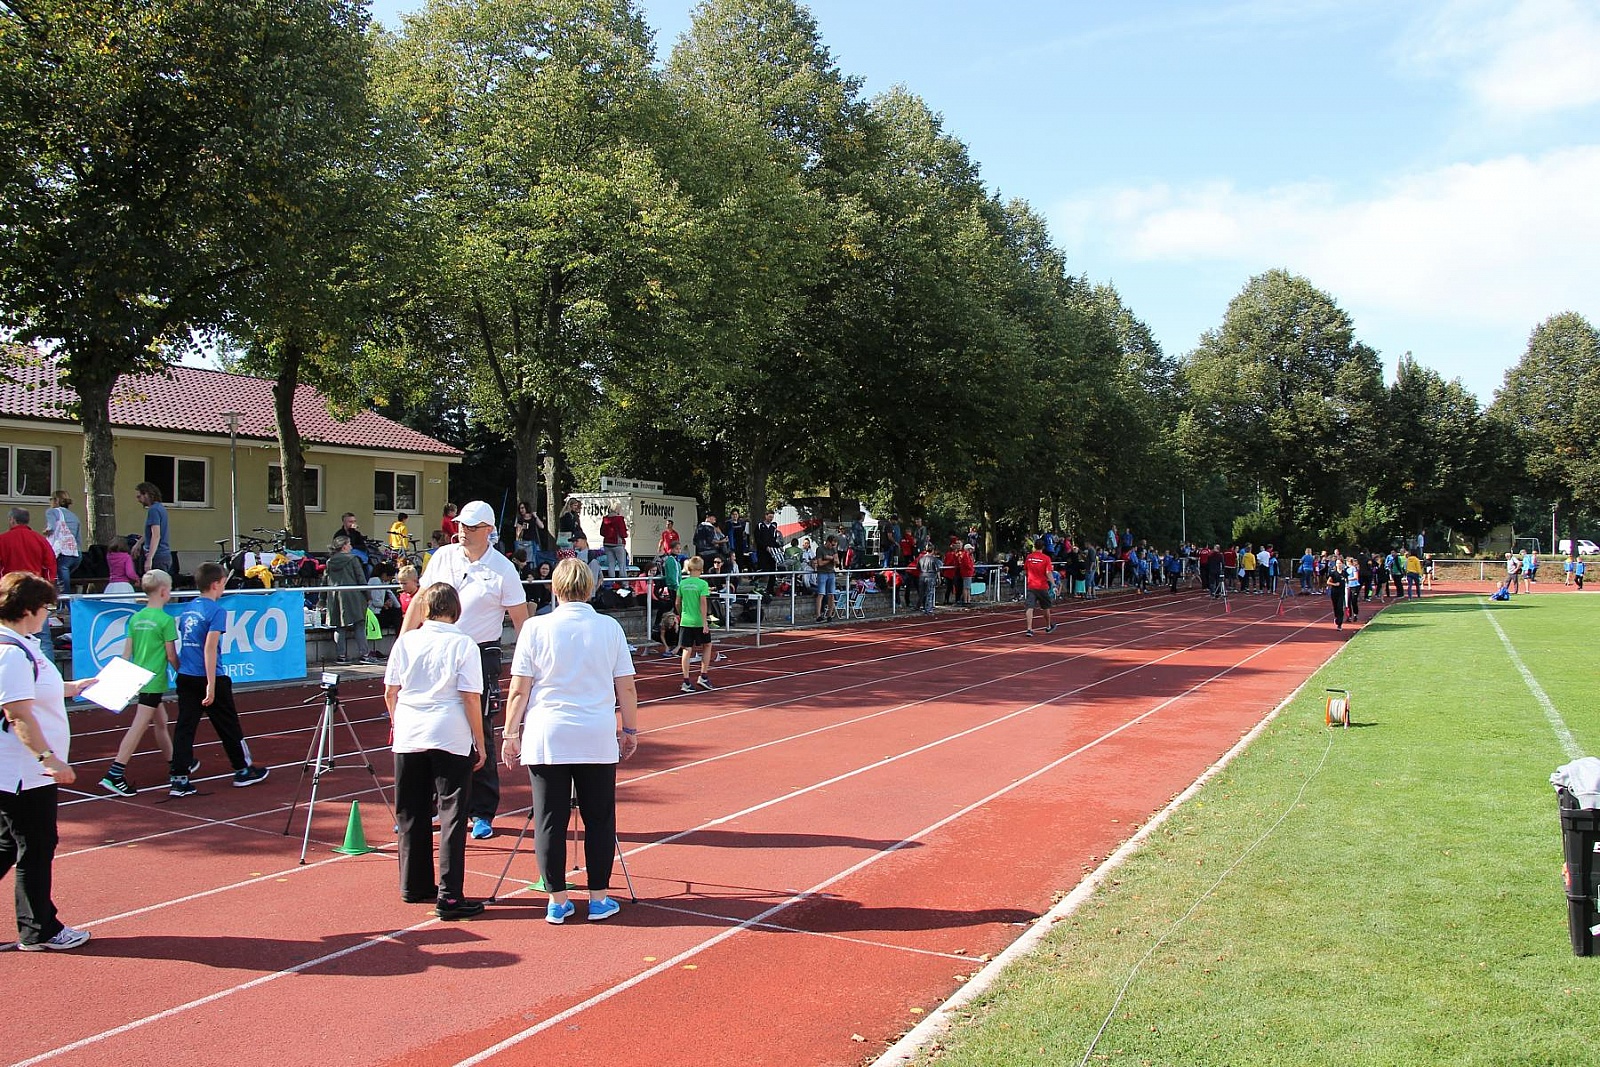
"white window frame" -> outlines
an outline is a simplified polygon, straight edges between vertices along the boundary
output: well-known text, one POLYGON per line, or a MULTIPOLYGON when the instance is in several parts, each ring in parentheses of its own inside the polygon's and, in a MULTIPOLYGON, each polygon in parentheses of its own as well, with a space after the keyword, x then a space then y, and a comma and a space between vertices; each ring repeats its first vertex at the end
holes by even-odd
POLYGON ((7 492, 0 496, 3 500, 21 503, 49 503, 53 492, 59 486, 60 472, 60 457, 56 446, 15 443, 0 441, 0 447, 6 451, 4 459, 7 492), (19 449, 47 453, 50 458, 50 474, 49 483, 41 494, 21 494, 14 491, 17 484, 17 454, 19 449))
MULTIPOLYGON (((305 471, 316 471, 318 491, 318 500, 315 506, 307 506, 305 511, 315 513, 324 513, 326 509, 324 501, 325 493, 325 473, 323 465, 317 464, 305 464, 305 471)), ((268 463, 268 487, 269 493, 266 506, 269 512, 281 513, 284 509, 283 503, 273 504, 270 500, 271 472, 275 470, 280 471, 280 485, 281 483, 282 463, 268 463)))
POLYGON ((395 505, 385 509, 377 507, 376 486, 374 482, 374 515, 397 514, 404 510, 409 516, 420 513, 423 484, 423 477, 421 471, 383 468, 374 468, 375 482, 378 475, 387 474, 391 476, 391 502, 395 505), (398 503, 398 493, 395 489, 393 479, 406 475, 414 479, 416 504, 409 508, 399 508, 398 503))
POLYGON ((151 458, 159 458, 172 459, 174 466, 173 499, 166 499, 164 489, 162 502, 168 509, 208 509, 213 507, 213 485, 211 460, 206 457, 159 452, 147 452, 144 456, 146 463, 151 458), (206 499, 202 501, 184 501, 175 499, 182 481, 179 475, 179 464, 184 462, 200 463, 204 469, 206 499))

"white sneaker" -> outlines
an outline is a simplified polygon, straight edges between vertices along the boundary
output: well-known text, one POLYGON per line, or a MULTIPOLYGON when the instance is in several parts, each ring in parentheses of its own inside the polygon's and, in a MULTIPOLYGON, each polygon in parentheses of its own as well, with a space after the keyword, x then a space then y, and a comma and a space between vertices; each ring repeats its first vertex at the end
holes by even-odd
POLYGON ((78 948, 91 939, 90 931, 63 926, 59 932, 47 941, 30 944, 18 944, 20 951, 63 951, 78 948))

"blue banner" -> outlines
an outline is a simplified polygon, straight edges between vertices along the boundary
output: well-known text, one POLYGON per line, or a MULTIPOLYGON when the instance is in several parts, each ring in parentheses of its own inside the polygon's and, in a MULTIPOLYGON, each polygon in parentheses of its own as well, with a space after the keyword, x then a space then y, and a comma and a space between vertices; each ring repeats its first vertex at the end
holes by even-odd
MULTIPOLYGON (((236 683, 291 680, 300 681, 306 676, 306 648, 303 594, 297 589, 258 594, 225 594, 220 602, 227 614, 227 628, 220 640, 219 666, 236 683)), ((72 659, 74 678, 86 678, 97 674, 103 665, 124 652, 128 619, 144 605, 142 600, 95 600, 73 599, 71 605, 72 659)), ((176 617, 190 600, 171 602, 165 610, 176 617)))

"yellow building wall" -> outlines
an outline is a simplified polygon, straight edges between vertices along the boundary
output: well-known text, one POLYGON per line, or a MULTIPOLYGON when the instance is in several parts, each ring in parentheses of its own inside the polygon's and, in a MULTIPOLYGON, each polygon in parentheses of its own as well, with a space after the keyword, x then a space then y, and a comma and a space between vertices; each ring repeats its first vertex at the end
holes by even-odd
MULTIPOLYGON (((135 486, 145 479, 146 457, 153 454, 208 461, 207 500, 202 506, 168 501, 170 547, 178 553, 181 572, 190 573, 199 562, 221 556, 217 541, 232 537, 229 439, 119 430, 115 436, 117 530, 124 534, 139 532, 146 514, 135 497, 135 486)), ((408 523, 412 535, 425 545, 430 531, 437 528, 446 498, 450 461, 443 457, 311 447, 306 451, 308 465, 322 468, 321 508, 307 511, 308 549, 325 552, 345 510, 356 514, 359 527, 370 536, 383 536, 397 515, 374 510, 374 473, 379 470, 416 473, 421 498, 408 523)), ((7 420, 0 422, 0 444, 56 450, 56 488, 65 488, 73 498, 73 510, 86 521, 85 482, 82 466, 83 435, 75 427, 7 420)), ((238 532, 247 537, 257 528, 276 531, 285 525, 282 509, 267 506, 268 467, 279 463, 277 443, 240 439, 237 448, 238 532)), ((13 494, 0 497, 0 506, 29 508, 34 528, 42 531, 47 500, 24 500, 13 494)))

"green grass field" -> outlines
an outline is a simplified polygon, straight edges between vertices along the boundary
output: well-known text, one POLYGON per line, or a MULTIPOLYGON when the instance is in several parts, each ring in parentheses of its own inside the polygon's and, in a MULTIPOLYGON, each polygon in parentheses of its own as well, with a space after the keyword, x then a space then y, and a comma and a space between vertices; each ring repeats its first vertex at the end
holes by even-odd
MULTIPOLYGON (((1142 966, 1088 1062, 1137 1065, 1579 1065, 1600 1058, 1600 959, 1572 956, 1561 875, 1560 829, 1548 774, 1569 758, 1474 596, 1425 600, 1390 608, 1358 634, 1244 754, 1172 817, 1085 907, 1056 926, 1039 951, 1012 968, 919 1062, 996 1065, 1079 1063, 1131 970, 1169 928, 1168 939, 1142 966), (1356 728, 1330 731, 1322 725, 1324 686, 1351 689, 1356 728), (1183 923, 1171 929, 1226 868, 1286 811, 1286 817, 1183 923)), ((1594 646, 1600 635, 1600 597, 1536 594, 1489 607, 1587 755, 1600 749, 1594 646)))

